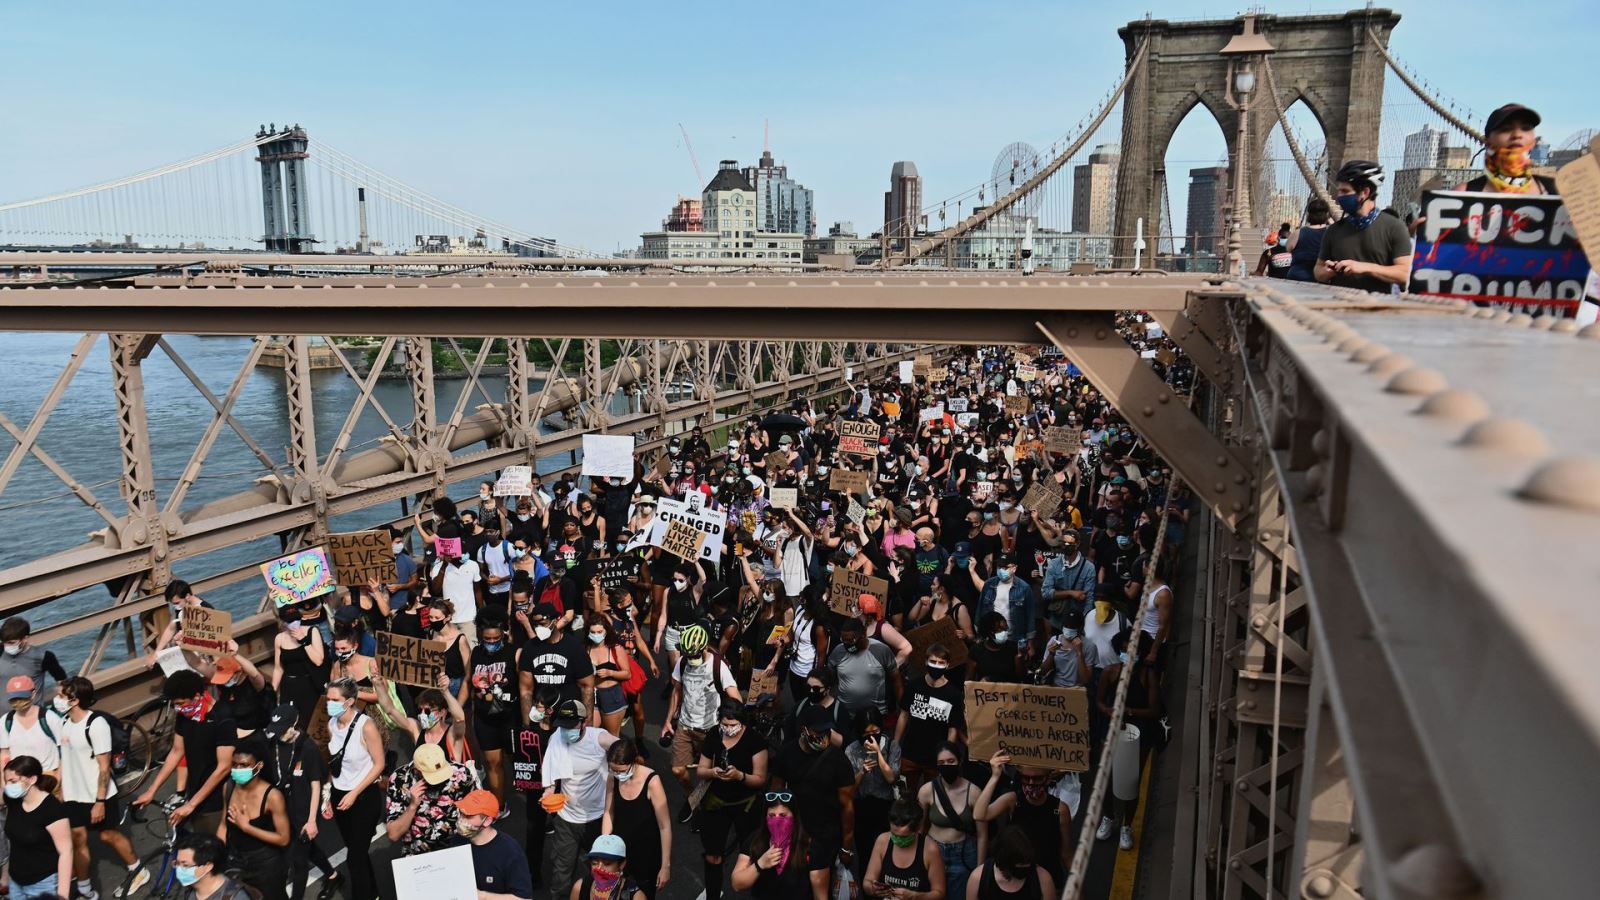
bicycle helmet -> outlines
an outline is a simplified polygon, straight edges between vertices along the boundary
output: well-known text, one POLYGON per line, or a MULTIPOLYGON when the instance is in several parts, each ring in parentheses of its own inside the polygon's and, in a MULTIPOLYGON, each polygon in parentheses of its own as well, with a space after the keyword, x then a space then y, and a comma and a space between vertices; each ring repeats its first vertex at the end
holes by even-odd
POLYGON ((708 634, 705 628, 699 625, 691 625, 684 629, 680 635, 678 642, 678 650, 685 655, 697 655, 705 649, 708 643, 708 634))
POLYGON ((1350 160, 1345 163, 1338 172, 1337 181, 1343 182, 1358 186, 1365 184, 1372 186, 1375 190, 1383 186, 1385 179, 1385 174, 1381 166, 1374 162, 1362 160, 1350 160))

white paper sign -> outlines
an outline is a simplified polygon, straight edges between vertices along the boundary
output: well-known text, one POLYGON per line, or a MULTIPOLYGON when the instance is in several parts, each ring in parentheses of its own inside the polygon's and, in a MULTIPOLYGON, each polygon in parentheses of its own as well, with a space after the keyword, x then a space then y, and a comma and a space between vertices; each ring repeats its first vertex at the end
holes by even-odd
POLYGON ((901 383, 908 384, 914 383, 914 361, 901 361, 899 364, 899 379, 901 383))
POLYGON ((591 476, 632 478, 634 471, 634 438, 630 435, 585 434, 582 439, 583 451, 582 475, 591 476))
POLYGON ((531 490, 532 467, 528 466, 510 466, 503 469, 495 484, 494 494, 499 497, 512 496, 530 496, 531 490))
POLYGON ((963 412, 956 415, 956 421, 959 426, 964 429, 971 428, 977 425, 979 418, 978 413, 968 412, 963 412))
POLYGON ((453 848, 394 859, 392 863, 395 883, 396 900, 477 900, 478 894, 471 844, 464 844, 453 848))
POLYGON ((968 411, 968 398, 951 398, 947 401, 946 406, 949 411, 953 413, 964 413, 968 411))
POLYGON ((846 366, 845 371, 845 381, 848 382, 853 380, 853 366, 846 366))
POLYGON ((700 558, 713 565, 720 564, 723 547, 723 536, 727 521, 726 514, 708 510, 691 508, 687 502, 664 498, 658 503, 658 509, 650 530, 649 545, 658 547, 662 546, 668 527, 672 521, 683 521, 705 534, 706 538, 701 547, 700 558))
POLYGON ((164 675, 171 675, 177 672, 192 668, 188 664, 182 647, 175 644, 164 649, 157 654, 156 661, 162 670, 164 675))
POLYGON ((933 407, 925 409, 919 411, 919 421, 925 423, 939 421, 944 417, 945 410, 943 404, 938 404, 933 407))

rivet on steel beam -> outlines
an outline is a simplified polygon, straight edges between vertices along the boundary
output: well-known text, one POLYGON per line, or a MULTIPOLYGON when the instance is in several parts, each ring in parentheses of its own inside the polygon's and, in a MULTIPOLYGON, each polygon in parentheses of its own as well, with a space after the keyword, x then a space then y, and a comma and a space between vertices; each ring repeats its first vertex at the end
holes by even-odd
POLYGON ((1366 339, 1357 335, 1352 335, 1341 340, 1335 347, 1338 352, 1349 354, 1368 346, 1370 342, 1366 339))
POLYGON ((1171 394, 1163 393, 1157 396, 1157 402, 1160 404, 1168 404, 1171 399, 1171 394))
POLYGON ((1448 389, 1438 391, 1428 396, 1417 410, 1418 414, 1460 421, 1477 421, 1488 417, 1490 413, 1488 405, 1480 396, 1473 392, 1459 389, 1448 389))
POLYGON ((1304 883, 1304 893, 1308 896, 1314 898, 1327 898, 1332 897, 1336 888, 1336 883, 1330 874, 1319 870, 1316 874, 1311 874, 1304 883))
POLYGON ((1096 329, 1095 336, 1096 340, 1105 340, 1107 336, 1107 331, 1104 329, 1096 329))
POLYGON ((1595 340, 1600 340, 1600 322, 1589 324, 1581 329, 1576 333, 1579 338, 1595 340))
POLYGON ((1518 313, 1505 320, 1509 324, 1526 327, 1530 325, 1533 321, 1533 317, 1525 313, 1518 313))
POLYGON ((1543 463, 1531 476, 1517 494, 1525 499, 1569 507, 1600 514, 1600 458, 1565 457, 1543 463))
POLYGON ((1215 460, 1215 464, 1219 467, 1226 467, 1229 462, 1229 458, 1225 455, 1218 455, 1215 460))
POLYGON ((1308 468, 1306 475, 1308 488, 1313 496, 1320 495, 1325 487, 1325 469, 1321 463, 1317 463, 1308 468))
POLYGON ((1247 481, 1247 477, 1242 473, 1235 475, 1233 480, 1236 485, 1244 485, 1247 481))
POLYGON ((1569 334, 1578 332, 1579 327, 1574 319, 1562 319, 1552 326, 1550 330, 1556 333, 1564 333, 1569 334))
POLYGON ((1321 458, 1326 458, 1328 455, 1328 451, 1331 438, 1326 429, 1319 429, 1313 434, 1311 446, 1316 455, 1321 458))
MULTIPOLYGON (((1267 620, 1264 616, 1258 615, 1252 618, 1252 626, 1259 629, 1267 627, 1267 620)), ((1251 682, 1249 686, 1252 690, 1256 686, 1251 682)))
POLYGON ((1377 361, 1368 366, 1368 371, 1378 376, 1387 378, 1414 366, 1414 362, 1404 355, 1398 354, 1392 354, 1377 361))
MULTIPOLYGON (((1235 787, 1238 792, 1242 793, 1248 791, 1250 786, 1248 780, 1241 777, 1240 779, 1236 780, 1235 787)), ((1235 867, 1238 861, 1234 860, 1230 862, 1230 867, 1235 867)))
POLYGON ((1142 407, 1142 413, 1145 417, 1149 417, 1153 416, 1155 411, 1153 407, 1149 406, 1142 407))
POLYGON ((1244 509, 1243 503, 1239 501, 1235 501, 1230 504, 1230 511, 1234 513, 1242 513, 1244 509))
POLYGON ((1419 367, 1412 367, 1396 373, 1385 386, 1386 392, 1416 395, 1432 394, 1447 388, 1448 383, 1443 376, 1435 370, 1419 367))
POLYGON ((1391 351, 1383 345, 1378 343, 1369 343, 1357 349, 1352 354, 1352 360, 1357 363, 1368 364, 1375 362, 1389 355, 1391 351))
POLYGON ((1539 456, 1549 453, 1548 443, 1542 434, 1532 425, 1522 420, 1509 418, 1498 418, 1481 421, 1469 428, 1459 442, 1462 446, 1491 449, 1529 456, 1539 456))
POLYGON ((1066 334, 1069 339, 1078 337, 1078 328, 1072 327, 1068 328, 1066 334))
POLYGON ((1461 856, 1441 844, 1427 844, 1411 849, 1392 864, 1391 873, 1395 883, 1414 895, 1436 898, 1464 897, 1475 893, 1481 888, 1481 881, 1461 856))

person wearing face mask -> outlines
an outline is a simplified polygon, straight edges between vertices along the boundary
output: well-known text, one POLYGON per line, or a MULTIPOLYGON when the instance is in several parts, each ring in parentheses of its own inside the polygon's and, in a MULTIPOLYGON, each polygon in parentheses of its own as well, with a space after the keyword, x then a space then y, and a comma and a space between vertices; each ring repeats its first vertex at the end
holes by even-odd
POLYGON ((315 704, 325 688, 328 656, 320 630, 308 627, 303 621, 299 610, 289 607, 280 613, 280 630, 273 642, 274 663, 272 677, 273 691, 280 700, 294 705, 303 721, 308 721, 315 704))
POLYGON ((55 708, 38 706, 33 699, 37 692, 34 681, 26 675, 17 675, 5 682, 10 708, 0 720, 0 768, 13 756, 30 756, 39 761, 45 772, 53 777, 59 776, 60 758, 58 742, 66 723, 65 719, 55 708))
POLYGON ((172 825, 187 821, 191 830, 213 833, 222 819, 221 786, 227 777, 237 733, 233 721, 212 716, 215 701, 203 676, 191 670, 180 670, 168 676, 163 684, 163 695, 175 710, 173 742, 162 767, 149 781, 145 790, 133 803, 142 808, 153 802, 159 789, 183 762, 187 767, 187 779, 181 792, 185 800, 168 815, 172 825))
POLYGON ((440 746, 422 743, 414 751, 410 765, 402 767, 392 775, 385 797, 385 820, 387 837, 398 845, 404 856, 418 855, 447 847, 455 841, 460 812, 457 804, 476 788, 474 775, 466 766, 449 762, 440 746))
POLYGON ((1404 224, 1394 216, 1380 216, 1377 195, 1385 180, 1384 171, 1378 164, 1363 160, 1349 160, 1338 171, 1335 199, 1345 215, 1326 230, 1314 272, 1319 282, 1389 294, 1392 285, 1405 286, 1409 278, 1412 259, 1412 243, 1404 224))
POLYGON ((1090 679, 1093 648, 1084 641, 1082 633, 1085 617, 1080 609, 1074 607, 1067 610, 1062 617, 1062 631, 1050 637, 1045 646, 1040 674, 1043 683, 1059 687, 1088 686, 1090 679))
POLYGON ((1001 614, 1005 619, 1009 634, 1017 643, 1019 651, 1026 656, 1030 653, 1035 629, 1036 613, 1034 591, 1026 580, 1016 576, 1017 564, 1015 557, 1007 552, 996 557, 995 574, 985 582, 979 601, 979 610, 1001 614))
POLYGON ((577 699, 564 699, 550 712, 556 728, 543 757, 544 795, 539 800, 547 812, 553 813, 552 830, 548 838, 550 883, 556 893, 572 882, 582 849, 600 834, 608 784, 612 779, 606 760, 606 753, 617 738, 605 730, 588 726, 589 708, 577 699))
POLYGON ((352 628, 342 627, 335 634, 333 642, 333 661, 329 675, 329 681, 349 679, 358 685, 357 701, 364 711, 378 700, 373 678, 377 671, 374 659, 361 651, 361 638, 352 628))
MULTIPOLYGON (((670 741, 672 773, 687 793, 693 786, 690 767, 696 763, 707 736, 716 723, 717 711, 724 697, 741 703, 738 685, 731 668, 720 654, 711 649, 707 629, 697 624, 684 629, 679 639, 677 662, 671 672, 671 691, 666 719, 662 729, 662 741, 670 741)), ((679 821, 687 822, 694 812, 687 799, 679 813, 679 821)))
POLYGON ((637 619, 638 611, 631 586, 625 585, 610 591, 605 614, 609 619, 611 632, 615 634, 629 665, 629 677, 623 684, 623 693, 627 706, 625 716, 632 719, 635 743, 640 746, 642 756, 649 758, 648 750, 644 745, 645 712, 643 707, 642 692, 648 678, 659 678, 659 668, 650 648, 650 642, 641 635, 637 619))
POLYGON ((192 833, 180 839, 174 860, 174 878, 183 889, 182 900, 255 900, 252 892, 241 883, 224 874, 228 851, 223 843, 210 833, 192 833))
POLYGON ((468 664, 468 682, 472 703, 471 723, 477 746, 482 751, 481 762, 487 774, 487 786, 502 802, 507 796, 505 778, 505 755, 510 748, 511 734, 519 714, 516 653, 507 638, 504 618, 498 611, 486 610, 480 617, 478 624, 479 644, 472 650, 468 664))
MULTIPOLYGON (((384 804, 381 784, 384 750, 378 726, 372 718, 361 713, 355 702, 357 687, 350 681, 340 681, 329 684, 323 700, 328 717, 328 744, 331 793, 326 805, 331 805, 336 826, 346 848, 364 848, 370 844, 374 830, 383 818, 384 804)), ((362 900, 373 897, 377 892, 372 862, 368 854, 353 850, 348 857, 350 889, 349 900, 362 900)))
POLYGON ((288 847, 288 891, 290 900, 299 900, 304 896, 307 877, 314 864, 323 875, 323 884, 317 900, 328 900, 344 886, 344 880, 316 840, 320 827, 318 813, 328 772, 321 752, 299 726, 298 715, 293 706, 284 703, 274 710, 260 733, 269 742, 263 775, 285 795, 285 806, 292 837, 288 847))
MULTIPOLYGON (((642 762, 636 742, 623 737, 613 743, 606 753, 609 776, 601 832, 621 838, 629 849, 630 863, 638 873, 656 873, 654 878, 645 875, 639 889, 651 900, 671 879, 672 829, 665 789, 654 771, 642 762)), ((707 900, 715 900, 709 879, 707 885, 707 900)))
POLYGON ((870 638, 864 625, 858 618, 843 620, 839 627, 839 643, 829 653, 828 664, 837 676, 837 697, 852 718, 870 707, 884 716, 902 691, 898 666, 894 652, 883 643, 870 638))
POLYGON ((597 614, 586 623, 587 654, 595 670, 596 688, 596 703, 602 728, 614 735, 620 735, 621 724, 629 705, 624 686, 632 676, 634 662, 624 648, 621 636, 614 631, 609 615, 597 614))
POLYGON ((241 742, 233 752, 229 783, 224 796, 225 821, 219 826, 217 836, 228 848, 232 863, 240 869, 242 883, 258 892, 264 900, 286 900, 284 873, 287 867, 287 851, 292 834, 284 793, 263 775, 267 750, 262 739, 252 737, 241 742))
MULTIPOLYGON (((479 595, 483 587, 482 569, 466 548, 464 537, 462 545, 464 555, 446 554, 435 561, 429 573, 433 596, 450 600, 454 610, 452 621, 470 641, 475 640, 475 623, 479 605, 479 595)), ((440 537, 449 538, 449 523, 443 523, 440 530, 440 537)))
POLYGON ((480 566, 484 576, 485 603, 488 608, 504 610, 509 600, 514 564, 521 557, 513 543, 505 539, 500 528, 492 527, 486 530, 486 541, 478 550, 475 557, 480 566))
POLYGON ((1009 825, 1023 828, 1031 840, 1039 865, 1059 884, 1069 869, 1074 846, 1071 807, 1050 792, 1051 784, 1061 775, 1035 766, 1018 766, 1011 778, 1004 777, 1011 758, 1003 749, 990 759, 991 777, 975 800, 974 813, 976 820, 994 822, 1009 814, 1009 825), (1010 789, 1001 792, 1002 785, 1010 789))
MULTIPOLYGON (((631 849, 621 837, 606 833, 595 838, 587 855, 587 868, 565 896, 565 900, 647 900, 641 886, 625 874, 631 849)), ((553 895, 551 900, 564 900, 553 895)))
POLYGON ((797 739, 784 742, 772 764, 771 791, 792 793, 793 810, 813 842, 805 861, 813 889, 820 896, 827 891, 835 859, 854 869, 855 824, 854 799, 856 781, 854 771, 843 750, 831 741, 832 715, 822 707, 811 707, 800 715, 797 739))
POLYGON ((70 895, 73 857, 69 822, 64 804, 53 795, 58 781, 41 769, 39 761, 31 756, 19 755, 4 764, 5 834, 11 846, 11 856, 7 865, 10 882, 10 896, 22 900, 52 900, 70 895))
POLYGON ((503 808, 490 790, 473 790, 457 802, 456 835, 471 847, 472 865, 478 892, 478 900, 532 900, 534 889, 531 872, 522 847, 512 836, 498 831, 495 826, 503 808))
POLYGON ((460 629, 455 620, 455 608, 452 602, 443 597, 431 597, 423 610, 423 629, 427 639, 444 643, 448 646, 444 658, 444 673, 449 680, 449 691, 455 695, 459 703, 465 705, 468 695, 468 685, 465 677, 470 656, 470 646, 466 636, 460 629))
POLYGON ((936 777, 931 779, 917 791, 917 801, 929 819, 928 835, 936 843, 944 870, 947 897, 953 900, 966 900, 968 875, 977 867, 978 851, 973 808, 979 788, 964 777, 965 749, 960 743, 947 741, 938 744, 935 756, 936 777))
MULTIPOLYGON (((1125 666, 1133 665, 1124 713, 1124 722, 1138 729, 1140 748, 1139 765, 1143 765, 1145 755, 1156 746, 1157 736, 1163 728, 1159 676, 1144 660, 1143 646, 1138 658, 1131 658, 1128 649, 1131 632, 1125 631, 1113 636, 1111 644, 1115 657, 1101 672, 1095 699, 1101 721, 1105 723, 1111 720, 1117 686, 1125 666)), ((1137 797, 1125 800, 1114 796, 1112 810, 1103 816, 1096 829, 1096 840, 1110 839, 1116 824, 1120 822, 1119 847, 1123 850, 1133 849, 1132 818, 1138 803, 1137 797)))
MULTIPOLYGON (((896 795, 902 760, 900 743, 892 740, 883 729, 883 716, 876 708, 868 707, 855 716, 855 728, 858 738, 845 747, 846 757, 851 764, 856 782, 853 809, 855 819, 856 859, 859 866, 867 864, 875 841, 888 826, 890 808, 896 795)), ((855 874, 862 873, 858 866, 855 874)))
POLYGON ((1059 550, 1048 551, 1040 593, 1046 604, 1051 624, 1059 628, 1063 617, 1069 609, 1083 610, 1093 598, 1097 576, 1095 566, 1080 550, 1078 536, 1069 530, 1061 533, 1059 550))
POLYGON ((1022 664, 1015 640, 1009 630, 1005 617, 999 613, 991 611, 979 617, 976 627, 980 639, 971 646, 968 664, 968 680, 1014 683, 1021 682, 1022 664))
POLYGON ((867 896, 893 898, 897 900, 943 900, 948 896, 946 888, 947 879, 938 845, 931 839, 920 833, 922 811, 912 799, 899 799, 891 806, 887 819, 887 831, 878 835, 868 855, 862 885, 867 896))
POLYGON ((748 729, 744 708, 736 703, 724 703, 718 713, 719 731, 704 743, 697 766, 698 777, 709 786, 696 819, 704 849, 704 879, 707 900, 720 900, 724 858, 730 832, 735 846, 743 845, 759 825, 759 795, 767 780, 768 750, 765 739, 748 729))
POLYGON ((91 879, 89 831, 97 832, 100 842, 110 849, 127 868, 122 896, 130 896, 150 881, 151 875, 135 855, 130 841, 118 828, 120 807, 115 780, 112 776, 112 737, 110 717, 92 710, 96 693, 91 680, 75 675, 61 683, 51 708, 65 718, 59 735, 61 792, 71 828, 74 854, 74 867, 79 897, 89 898, 96 893, 91 879))
POLYGON ((963 686, 950 677, 951 654, 946 645, 936 642, 927 647, 921 673, 908 681, 903 697, 903 713, 894 724, 894 743, 901 748, 901 773, 906 777, 908 788, 913 791, 934 771, 938 746, 945 742, 958 740, 965 728, 963 686))
MULTIPOLYGON (((796 812, 794 792, 776 790, 765 793, 764 821, 740 853, 731 877, 731 886, 737 891, 748 891, 755 900, 809 900, 817 895, 810 872, 813 846, 807 831, 796 812)), ((822 891, 826 894, 826 880, 824 880, 822 891)))
POLYGON ((554 687, 560 691, 562 699, 575 699, 583 701, 586 708, 590 708, 595 692, 595 671, 586 648, 587 640, 575 634, 564 634, 556 630, 558 615, 553 605, 542 603, 535 607, 530 619, 534 629, 534 639, 519 649, 517 662, 520 699, 524 718, 532 706, 535 691, 541 687, 554 687))
POLYGON ((671 570, 665 591, 656 606, 655 636, 653 651, 658 658, 665 648, 668 671, 675 669, 678 659, 678 644, 683 630, 701 619, 704 614, 702 598, 706 583, 706 574, 703 566, 697 558, 692 566, 680 562, 671 570))
POLYGON ((252 731, 262 727, 270 713, 265 692, 266 679, 246 656, 239 655, 237 644, 229 640, 227 647, 231 655, 217 657, 210 681, 216 690, 217 710, 220 715, 233 720, 241 731, 252 731))

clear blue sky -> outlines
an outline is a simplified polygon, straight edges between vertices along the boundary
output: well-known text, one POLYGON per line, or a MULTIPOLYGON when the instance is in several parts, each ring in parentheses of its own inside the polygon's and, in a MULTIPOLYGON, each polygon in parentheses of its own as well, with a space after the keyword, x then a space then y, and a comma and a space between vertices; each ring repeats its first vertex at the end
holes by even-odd
MULTIPOLYGON (((721 158, 754 159, 761 151, 763 117, 770 120, 772 150, 817 196, 819 224, 850 219, 863 234, 879 224, 889 167, 897 158, 917 161, 930 200, 984 181, 997 150, 1015 139, 1045 147, 1068 130, 1118 78, 1124 53, 1114 30, 1145 9, 1083 0, 966 2, 658 3, 285 3, 10 3, 0 13, 0 83, 6 84, 7 128, 0 146, 0 200, 18 199, 117 177, 247 138, 261 121, 293 122, 378 169, 483 215, 596 249, 630 247, 663 217, 677 194, 699 193, 677 123, 686 125, 705 170, 721 158)), ((1480 113, 1512 98, 1540 109, 1552 142, 1600 121, 1592 84, 1571 74, 1591 59, 1600 29, 1591 0, 1555 0, 1531 6, 1473 0, 1391 3, 1404 17, 1393 39, 1394 53, 1480 113)), ((1220 134, 1189 122, 1168 160, 1215 160, 1223 147, 1220 134)), ((1227 17, 1234 6, 1173 0, 1149 8, 1161 18, 1227 17)), ((1270 7, 1280 15, 1341 7, 1313 3, 1270 7)))

